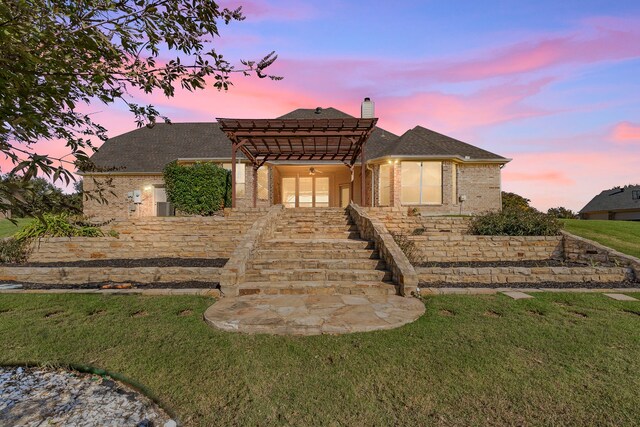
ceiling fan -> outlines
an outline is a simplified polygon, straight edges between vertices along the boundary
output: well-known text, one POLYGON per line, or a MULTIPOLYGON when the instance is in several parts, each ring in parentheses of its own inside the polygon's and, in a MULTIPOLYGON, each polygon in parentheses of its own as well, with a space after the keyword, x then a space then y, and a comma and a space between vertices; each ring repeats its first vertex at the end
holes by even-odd
POLYGON ((309 175, 315 175, 317 173, 324 173, 324 172, 313 167, 310 167, 309 170, 309 175))

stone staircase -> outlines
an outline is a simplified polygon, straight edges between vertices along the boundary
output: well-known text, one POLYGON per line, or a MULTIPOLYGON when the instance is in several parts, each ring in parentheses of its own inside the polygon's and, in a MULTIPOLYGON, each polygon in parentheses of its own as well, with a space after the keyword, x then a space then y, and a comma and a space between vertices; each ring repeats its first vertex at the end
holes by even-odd
POLYGON ((385 264, 379 257, 372 242, 361 239, 356 226, 352 222, 343 208, 298 208, 285 210, 278 220, 278 224, 271 238, 261 242, 248 264, 244 282, 239 285, 239 295, 258 294, 331 294, 392 295, 398 293, 385 264))

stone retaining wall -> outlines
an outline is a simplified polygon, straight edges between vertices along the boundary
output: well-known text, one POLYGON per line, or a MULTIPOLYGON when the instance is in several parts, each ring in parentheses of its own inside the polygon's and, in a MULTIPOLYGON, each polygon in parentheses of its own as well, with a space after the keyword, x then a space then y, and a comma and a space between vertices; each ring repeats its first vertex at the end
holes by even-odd
POLYGON ((555 283, 584 282, 619 283, 634 278, 630 268, 618 267, 584 267, 482 267, 478 268, 468 267, 452 267, 444 268, 440 267, 420 268, 416 269, 420 282, 425 284, 434 283, 444 283, 459 284, 472 283, 495 284, 524 283, 541 283, 548 282, 555 283))
POLYGON ((485 236, 446 234, 441 233, 440 235, 426 236, 404 236, 409 245, 406 251, 409 255, 409 259, 414 263, 433 262, 456 262, 499 261, 536 260, 563 259, 563 251, 562 236, 485 236))
POLYGON ((262 216, 252 224, 252 225, 237 243, 236 247, 221 272, 221 286, 228 295, 238 295, 239 292, 238 285, 244 281, 247 265, 256 249, 259 242, 263 241, 272 237, 281 215, 284 209, 283 205, 275 205, 267 209, 266 215, 262 216))
POLYGON ((207 282, 219 282, 221 268, 213 267, 150 267, 128 268, 80 267, 0 267, 0 282, 21 282, 51 284, 74 284, 112 282, 121 283, 132 282, 145 283, 190 281, 207 282))
POLYGON ((375 218, 383 222, 385 226, 390 233, 404 234, 411 235, 416 229, 423 229, 425 234, 449 232, 456 234, 465 234, 469 226, 470 217, 438 216, 425 216, 419 215, 413 216, 408 214, 408 208, 372 207, 362 209, 364 209, 368 216, 375 218))
POLYGON ((356 225, 362 238, 374 241, 376 249, 378 250, 380 256, 385 262, 387 266, 391 271, 393 276, 393 280, 400 288, 402 295, 406 296, 410 296, 417 290, 418 282, 418 278, 414 269, 409 260, 397 244, 383 223, 376 218, 371 218, 365 210, 352 202, 348 208, 350 216, 356 225))
POLYGON ((632 256, 621 253, 613 249, 587 239, 579 237, 567 232, 562 231, 564 238, 563 242, 564 256, 568 261, 579 262, 591 265, 606 264, 629 267, 633 272, 636 279, 640 280, 640 259, 632 256))
POLYGON ((118 233, 119 237, 83 237, 43 239, 35 243, 29 262, 49 262, 98 259, 127 259, 169 257, 186 258, 229 258, 246 231, 255 221, 267 212, 263 209, 244 210, 225 216, 203 217, 170 217, 142 218, 113 222, 103 227, 105 232, 112 230, 118 233))

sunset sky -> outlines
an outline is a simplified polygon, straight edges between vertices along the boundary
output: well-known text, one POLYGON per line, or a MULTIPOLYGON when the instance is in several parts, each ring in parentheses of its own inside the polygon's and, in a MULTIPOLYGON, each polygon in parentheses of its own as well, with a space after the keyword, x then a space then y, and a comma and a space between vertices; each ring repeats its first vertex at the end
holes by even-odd
MULTIPOLYGON (((138 99, 152 102, 174 121, 210 121, 217 117, 275 117, 296 108, 333 107, 358 116, 360 102, 366 95, 374 100, 380 127, 399 134, 419 124, 513 159, 503 170, 503 189, 525 195, 539 210, 561 205, 578 210, 598 192, 614 186, 640 182, 640 1, 541 0, 537 1, 336 1, 309 2, 252 0, 227 2, 223 5, 243 5, 247 20, 222 27, 216 46, 230 59, 255 59, 275 49, 280 58, 269 71, 285 78, 279 82, 237 76, 234 87, 226 93, 210 89, 194 93, 180 92, 172 99, 157 97, 138 99)), ((97 119, 115 135, 135 128, 133 119, 123 108, 91 105, 97 119)))

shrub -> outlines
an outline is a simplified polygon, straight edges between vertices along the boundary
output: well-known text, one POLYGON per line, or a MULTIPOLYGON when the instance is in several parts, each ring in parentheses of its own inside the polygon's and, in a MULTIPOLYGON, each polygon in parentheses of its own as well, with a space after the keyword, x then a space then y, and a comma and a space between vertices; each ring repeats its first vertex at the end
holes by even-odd
POLYGON ((532 209, 528 210, 524 210, 519 208, 510 208, 499 212, 489 213, 474 217, 471 222, 469 229, 469 234, 480 235, 530 236, 550 236, 559 235, 562 225, 555 217, 532 209))
POLYGON ((526 211, 534 209, 530 205, 530 199, 524 197, 514 193, 502 191, 502 206, 503 210, 517 209, 526 211))
POLYGON ((577 214, 570 209, 569 209, 562 207, 558 207, 556 208, 552 208, 548 209, 547 214, 556 217, 554 218, 567 219, 576 219, 578 218, 578 214, 577 214))
POLYGON ((29 239, 23 240, 19 240, 13 237, 11 237, 0 240, 0 263, 19 263, 26 262, 29 256, 31 248, 29 239))
POLYGON ((65 212, 60 214, 44 214, 40 219, 35 219, 21 230, 17 232, 14 236, 16 240, 22 241, 35 238, 50 237, 72 237, 76 236, 95 237, 99 237, 104 235, 100 229, 96 227, 72 221, 65 212))
POLYGON ((198 163, 191 165, 180 165, 173 161, 164 168, 164 177, 168 198, 178 211, 188 214, 211 215, 223 208, 231 205, 231 175, 229 171, 213 163, 198 163))

